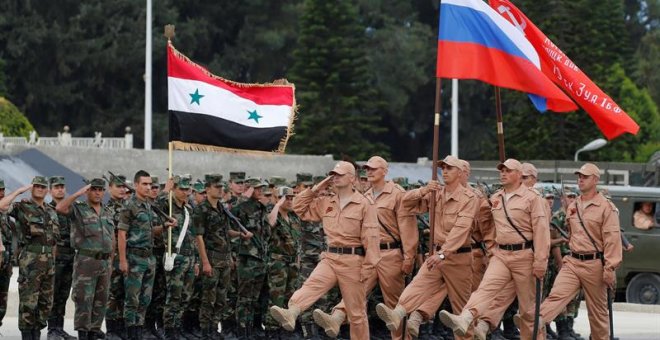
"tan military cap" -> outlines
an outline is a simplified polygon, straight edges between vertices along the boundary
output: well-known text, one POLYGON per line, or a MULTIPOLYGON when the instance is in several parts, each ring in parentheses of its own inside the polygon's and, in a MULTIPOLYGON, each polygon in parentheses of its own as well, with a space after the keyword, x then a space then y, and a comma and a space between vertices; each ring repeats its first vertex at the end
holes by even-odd
POLYGON ((461 159, 459 159, 459 161, 461 165, 461 170, 465 172, 469 172, 471 171, 471 167, 468 161, 461 159))
POLYGON ((345 161, 341 161, 336 164, 336 165, 332 171, 330 171, 330 174, 336 174, 340 175, 351 174, 355 176, 355 167, 350 163, 345 161))
POLYGON ((363 167, 367 168, 378 169, 376 168, 381 168, 385 169, 388 168, 388 162, 383 158, 379 156, 372 156, 363 167))
POLYGON ((595 176, 599 178, 600 176, 600 172, 599 168, 595 165, 591 163, 585 163, 579 170, 575 171, 575 174, 581 174, 587 176, 591 176, 591 175, 595 176))
POLYGON ((463 165, 458 158, 451 155, 447 155, 444 159, 439 161, 437 165, 441 166, 444 164, 448 166, 456 167, 462 170, 463 169, 463 165))
POLYGON ((518 160, 510 158, 511 159, 508 159, 504 162, 497 165, 497 169, 500 170, 505 167, 511 170, 515 170, 523 172, 522 171, 522 165, 518 160))
POLYGON ((536 178, 538 178, 538 172, 536 168, 533 164, 529 163, 522 163, 522 175, 525 176, 532 176, 536 178))

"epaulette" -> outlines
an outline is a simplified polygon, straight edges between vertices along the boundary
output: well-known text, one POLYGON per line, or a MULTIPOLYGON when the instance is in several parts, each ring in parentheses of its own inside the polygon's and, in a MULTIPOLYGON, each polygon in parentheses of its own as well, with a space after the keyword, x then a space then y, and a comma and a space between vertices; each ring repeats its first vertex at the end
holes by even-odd
POLYGON ((406 191, 403 187, 398 184, 395 183, 394 185, 394 189, 395 188, 403 192, 407 192, 406 191))
POLYGON ((477 195, 471 190, 467 189, 462 191, 464 192, 463 193, 469 198, 473 198, 477 195))

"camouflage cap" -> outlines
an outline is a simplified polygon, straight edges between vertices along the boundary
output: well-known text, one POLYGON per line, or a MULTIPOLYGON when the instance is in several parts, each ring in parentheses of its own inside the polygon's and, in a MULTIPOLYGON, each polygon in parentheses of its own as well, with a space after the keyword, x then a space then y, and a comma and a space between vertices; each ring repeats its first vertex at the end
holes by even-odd
POLYGON ((327 176, 314 176, 313 179, 313 183, 316 184, 317 184, 324 180, 327 176))
POLYGON ((392 179, 393 182, 399 185, 405 189, 406 189, 409 187, 410 187, 409 179, 406 177, 397 177, 392 179))
POLYGON ((246 176, 245 172, 231 172, 229 173, 230 181, 231 181, 235 183, 237 182, 241 182, 245 181, 246 176))
POLYGON ((178 188, 183 189, 190 189, 191 187, 190 178, 185 176, 175 176, 174 179, 174 183, 178 188))
POLYGON ((313 185, 313 175, 310 173, 300 173, 296 174, 296 184, 313 185))
POLYGON ((160 186, 159 182, 159 178, 156 176, 151 176, 151 180, 152 180, 151 186, 152 188, 158 186, 158 187, 160 186))
POLYGON ((576 197, 579 195, 574 187, 566 187, 563 189, 565 197, 566 196, 571 196, 576 197))
POLYGON ((193 190, 198 193, 202 193, 205 192, 205 183, 202 181, 198 179, 192 186, 193 190))
POLYGON ((5 183, 3 179, 0 179, 0 189, 5 189, 5 183))
POLYGON ((271 196, 273 193, 273 189, 267 186, 265 188, 264 186, 263 192, 262 190, 263 195, 267 196, 271 196))
POLYGON ((268 181, 270 185, 271 186, 275 186, 279 187, 285 185, 286 185, 286 179, 282 177, 276 176, 272 176, 274 177, 270 177, 270 178, 268 181))
POLYGON ((104 179, 100 178, 94 178, 88 182, 90 183, 91 187, 94 187, 101 188, 105 189, 106 182, 104 179))
POLYGON ((360 169, 359 170, 359 178, 368 178, 367 172, 366 169, 362 168, 360 169))
POLYGON ((555 194, 553 188, 551 188, 547 187, 543 189, 543 197, 548 198, 554 198, 555 196, 555 194))
POLYGON ((119 174, 120 175, 112 176, 111 177, 110 183, 111 185, 120 186, 126 186, 127 181, 126 176, 119 174))
POLYGON ((57 185, 65 185, 65 178, 62 176, 53 176, 49 178, 49 183, 51 187, 57 185))
POLYGON ((211 185, 221 183, 222 181, 223 176, 219 174, 206 174, 205 176, 205 180, 206 186, 210 186, 211 185))
POLYGON ((251 177, 245 180, 246 184, 254 188, 265 187, 263 186, 268 186, 268 183, 262 179, 260 178, 255 177, 251 177))
POLYGON ((42 176, 35 176, 32 181, 31 184, 36 185, 45 186, 43 187, 48 187, 48 181, 46 177, 42 176))
POLYGON ((285 187, 280 187, 278 191, 279 196, 294 196, 295 194, 292 188, 284 186, 285 187))

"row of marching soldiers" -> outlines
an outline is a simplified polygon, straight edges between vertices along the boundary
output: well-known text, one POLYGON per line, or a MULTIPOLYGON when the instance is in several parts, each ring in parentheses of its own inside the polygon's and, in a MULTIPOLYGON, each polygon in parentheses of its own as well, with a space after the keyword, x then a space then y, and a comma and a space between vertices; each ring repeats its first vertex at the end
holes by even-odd
MULTIPOLYGON (((64 289, 58 287, 53 258, 59 259, 68 239, 73 252, 73 274, 74 326, 82 340, 102 338, 101 326, 105 316, 107 338, 141 339, 152 335, 142 329, 163 329, 152 336, 178 340, 181 329, 200 328, 202 332, 186 332, 186 338, 318 338, 314 327, 308 326, 312 318, 330 337, 337 337, 342 323, 349 323, 351 339, 370 339, 366 299, 377 283, 385 300, 375 308, 394 338, 418 337, 421 324, 433 319, 446 297, 454 314, 441 310, 439 319, 453 330, 455 337, 485 339, 489 331, 497 329, 501 318, 514 299, 518 298, 521 338, 531 339, 535 318, 535 279, 544 280, 550 249, 550 208, 536 191, 523 184, 523 164, 512 159, 498 165, 503 188, 489 197, 468 185, 469 162, 449 156, 440 162, 444 184, 431 180, 426 186, 406 192, 401 186, 385 179, 389 166, 383 158, 374 155, 365 165, 370 188, 362 193, 353 164, 340 161, 325 179, 303 183, 294 189, 283 185, 267 196, 268 182, 255 178, 244 180, 244 173, 232 173, 228 184, 218 175, 206 175, 204 188, 195 190, 197 200, 189 201, 191 179, 181 175, 169 180, 160 194, 148 173, 141 171, 134 175, 132 195, 126 196, 126 177, 112 175, 108 189, 111 199, 106 205, 102 203, 107 181, 93 178, 87 186, 49 206, 43 203, 49 183, 42 177, 0 200, 0 209, 15 221, 19 247, 19 325, 24 339, 38 339, 47 321, 50 330, 66 338, 60 319, 50 317, 54 294, 64 289), (435 243, 408 286, 405 280, 413 271, 421 242, 417 218, 429 211, 435 193, 435 243), (62 236, 64 217, 70 222, 70 236, 62 236), (17 195, 31 189, 31 199, 16 201, 17 195), (168 192, 173 192, 172 217, 168 217, 168 192), (165 251, 170 229, 173 255, 165 251), (333 287, 338 287, 342 301, 332 299, 333 287), (296 325, 299 316, 303 324, 301 333, 296 325), (304 312, 316 305, 314 313, 304 312)), ((608 338, 606 288, 614 285, 614 271, 621 260, 617 209, 595 189, 600 173, 592 163, 575 172, 582 195, 566 209, 570 256, 566 256, 551 292, 540 309, 539 340, 545 337, 544 323, 554 320, 584 288, 594 340, 608 338)))

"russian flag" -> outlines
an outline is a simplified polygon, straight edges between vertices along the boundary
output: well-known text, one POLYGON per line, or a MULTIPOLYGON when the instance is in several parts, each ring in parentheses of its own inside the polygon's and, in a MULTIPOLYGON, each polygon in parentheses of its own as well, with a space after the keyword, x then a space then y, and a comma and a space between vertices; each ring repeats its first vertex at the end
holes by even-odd
POLYGON ((291 132, 295 111, 295 87, 291 84, 244 84, 231 81, 214 75, 204 68, 196 64, 168 44, 168 107, 170 119, 170 140, 177 149, 210 151, 228 149, 283 152, 291 132))
POLYGON ((502 17, 481 0, 442 0, 440 8, 437 67, 437 78, 477 79, 497 86, 529 93, 530 98, 537 109, 542 112, 548 110, 559 112, 573 111, 577 109, 576 104, 553 83, 541 70, 539 55, 531 44, 518 29, 502 17))

